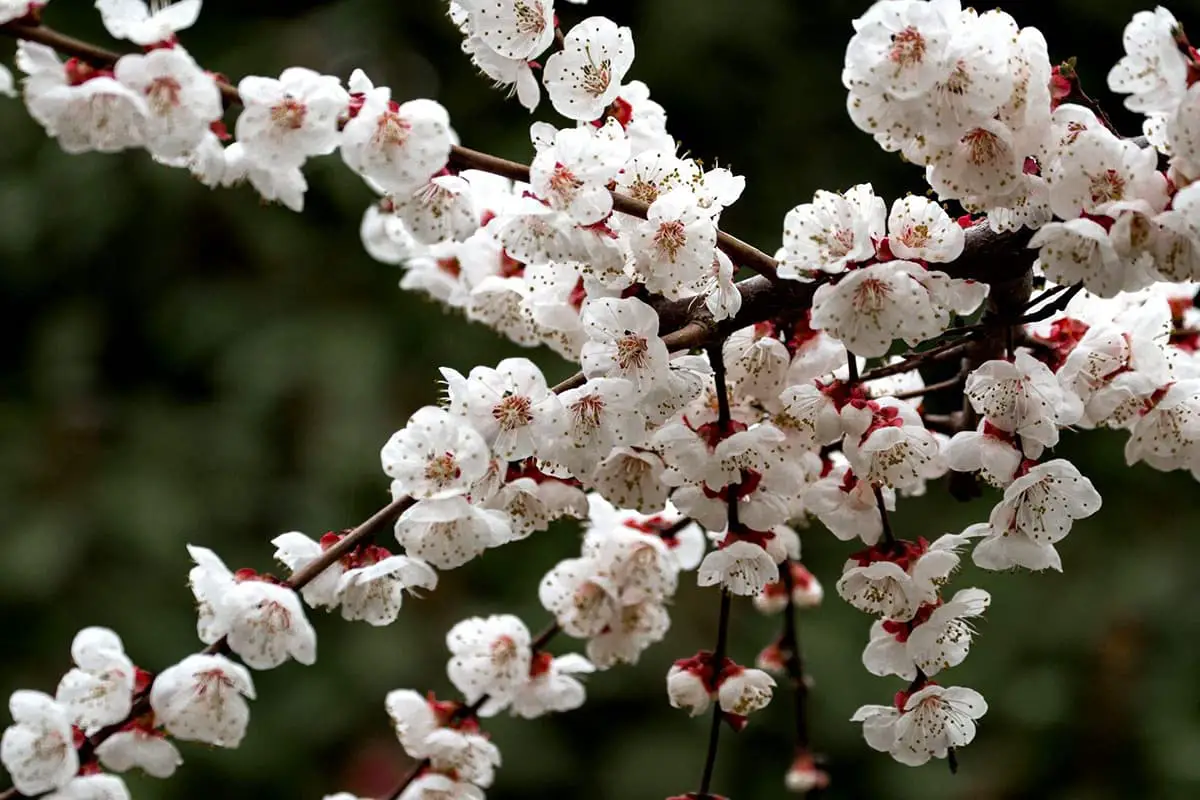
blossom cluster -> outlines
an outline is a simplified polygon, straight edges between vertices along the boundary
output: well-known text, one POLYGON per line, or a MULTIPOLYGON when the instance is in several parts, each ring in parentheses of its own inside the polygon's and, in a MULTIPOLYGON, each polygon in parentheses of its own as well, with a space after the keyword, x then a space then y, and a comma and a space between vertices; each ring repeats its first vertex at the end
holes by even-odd
MULTIPOLYGON (((15 691, 0 756, 19 793, 126 798, 118 773, 134 767, 164 778, 182 761, 170 739, 234 748, 246 734, 254 671, 316 661, 316 637, 304 605, 383 627, 398 618, 405 596, 436 589, 439 571, 458 569, 567 517, 585 521, 578 552, 547 569, 536 594, 554 625, 541 637, 509 613, 462 620, 447 633, 447 675, 461 702, 398 688, 384 702, 402 747, 421 765, 398 795, 406 800, 483 797, 502 759, 479 721, 506 711, 523 719, 573 710, 586 701, 581 676, 632 662, 667 635, 681 574, 720 591, 723 607, 744 596, 766 613, 818 606, 822 585, 801 563, 800 529, 811 546, 816 522, 840 541, 861 543, 835 581, 839 597, 874 618, 861 661, 870 673, 908 681, 890 705, 864 705, 855 715, 869 745, 908 765, 946 757, 971 742, 988 705, 978 691, 933 680, 965 659, 992 595, 979 587, 944 590, 966 554, 982 570, 1064 568, 1058 545, 1102 504, 1089 478, 1054 451, 1065 429, 1127 429, 1126 461, 1200 475, 1200 313, 1194 302, 1200 270, 1200 71, 1175 19, 1163 9, 1134 16, 1109 84, 1145 117, 1149 148, 1119 136, 1095 110, 1071 103, 1073 72, 1051 66, 1044 37, 1000 10, 980 14, 953 0, 882 0, 855 21, 843 72, 851 118, 881 145, 920 165, 939 202, 913 194, 888 204, 868 184, 817 193, 785 215, 775 290, 810 289, 809 304, 746 314, 733 249, 719 231, 721 214, 745 189, 742 177, 682 155, 646 85, 626 79, 635 58, 632 33, 603 17, 585 18, 562 35, 552 0, 451 0, 447 10, 474 65, 532 110, 544 89, 567 126, 533 123, 528 179, 460 147, 445 110, 433 99, 398 101, 358 70, 346 81, 299 67, 230 84, 199 67, 177 39, 199 14, 200 0, 163 6, 97 0, 108 32, 145 48, 103 66, 23 40, 16 56, 27 110, 68 153, 136 148, 213 186, 248 181, 264 198, 302 209, 307 159, 335 153, 380 196, 365 212, 359 236, 374 259, 403 266, 402 287, 418 290, 526 347, 544 345, 581 367, 579 376, 553 388, 531 358, 442 370, 444 398, 420 409, 379 450, 393 500, 395 552, 354 532, 284 533, 272 541, 290 579, 230 568, 210 549, 190 546, 198 637, 208 648, 153 676, 134 668, 113 631, 85 628, 71 650, 76 664, 53 695, 15 691), (938 537, 901 538, 889 518, 900 497, 919 495, 951 472, 999 493, 985 521, 938 537), (987 284, 963 268, 972 238, 1031 228, 1028 280, 1045 291, 1003 309, 987 284), (924 365, 957 357, 962 409, 945 424, 926 411, 924 365), (704 337, 672 341, 659 312, 677 300, 704 326, 704 337), (582 641, 583 654, 552 655, 545 647, 555 633, 582 641), (225 103, 242 105, 228 142, 225 103)), ((791 613, 784 634, 746 668, 724 646, 678 659, 665 677, 669 704, 742 726, 772 699, 779 671, 803 686, 791 613)), ((827 781, 802 747, 786 779, 799 792, 827 781)), ((0 1, 0 23, 30 18, 29 4, 0 1)))

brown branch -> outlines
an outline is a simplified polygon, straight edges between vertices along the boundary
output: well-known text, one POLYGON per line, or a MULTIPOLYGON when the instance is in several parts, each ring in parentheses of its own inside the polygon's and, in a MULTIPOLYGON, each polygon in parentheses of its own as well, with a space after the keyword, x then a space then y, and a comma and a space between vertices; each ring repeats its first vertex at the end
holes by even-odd
MULTIPOLYGON (((123 54, 102 48, 58 32, 43 25, 24 22, 13 22, 0 26, 0 33, 12 37, 42 44, 101 68, 110 68, 123 54)), ((451 150, 449 164, 458 169, 474 169, 484 171, 517 181, 529 182, 529 166, 456 145, 451 150)), ((744 266, 773 281, 777 279, 777 263, 775 259, 740 239, 722 231, 717 232, 717 246, 729 256, 736 265, 744 266)), ((645 219, 650 205, 619 192, 611 191, 614 210, 645 219)), ((213 76, 227 106, 239 105, 241 100, 236 86, 223 78, 213 76)))

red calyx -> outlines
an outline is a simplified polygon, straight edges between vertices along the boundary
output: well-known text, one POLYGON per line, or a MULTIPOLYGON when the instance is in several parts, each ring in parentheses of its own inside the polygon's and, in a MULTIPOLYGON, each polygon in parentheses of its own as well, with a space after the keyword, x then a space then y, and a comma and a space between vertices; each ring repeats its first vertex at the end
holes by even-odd
POLYGON ((1019 465, 1014 475, 1014 479, 1019 478, 1025 475, 1034 467, 1038 465, 1037 461, 1032 459, 1024 458, 1019 465))
POLYGON ((841 380, 836 379, 827 384, 822 384, 819 380, 813 382, 821 392, 831 399, 836 408, 840 411, 848 404, 852 404, 858 407, 862 407, 870 402, 864 390, 858 385, 853 385, 841 380))
POLYGON ((648 534, 658 536, 669 549, 679 546, 678 531, 674 529, 680 520, 669 520, 658 514, 645 520, 630 519, 623 522, 624 526, 648 534))
MULTIPOLYGON (((391 552, 384 547, 370 544, 357 546, 342 556, 340 563, 344 569, 349 570, 372 565, 392 556, 391 552)), ((320 538, 320 544, 323 551, 328 550, 342 540, 349 531, 348 529, 338 532, 327 532, 320 538)))
POLYGON ((619 238, 619 234, 607 223, 611 217, 611 212, 610 215, 604 219, 581 227, 598 235, 606 237, 615 240, 619 238))
POLYGON ((900 408, 893 406, 885 406, 881 407, 877 404, 868 402, 865 406, 869 408, 873 407, 874 412, 871 423, 860 438, 860 444, 865 443, 871 434, 880 429, 890 427, 903 427, 903 421, 900 417, 900 408))
POLYGON ((576 284, 568 295, 568 302, 577 312, 580 311, 583 303, 586 299, 587 295, 582 278, 579 278, 576 284))
POLYGON ((242 568, 235 571, 233 575, 235 582, 257 581, 275 584, 282 584, 282 581, 269 573, 257 573, 253 568, 242 568))
POLYGON ((725 657, 722 662, 721 669, 717 670, 714 660, 714 655, 712 651, 700 650, 693 656, 674 661, 674 666, 691 673, 700 679, 707 690, 711 693, 715 693, 723 679, 742 670, 732 659, 725 657))
POLYGON ((147 690, 153 682, 154 678, 154 674, 135 665, 135 672, 134 693, 139 694, 147 690))
POLYGON ((531 662, 529 675, 530 679, 534 679, 548 672, 553 661, 553 655, 543 651, 534 652, 531 662))
POLYGON ((789 560, 788 565, 794 588, 800 590, 807 590, 812 584, 816 577, 803 565, 799 561, 789 560))
POLYGON ((740 733, 748 724, 748 717, 728 712, 721 712, 721 719, 736 733, 740 733))
POLYGON ((143 50, 148 53, 157 50, 164 50, 174 49, 179 43, 178 37, 173 34, 171 36, 163 40, 143 46, 143 50))
POLYGON ((1075 76, 1073 65, 1062 64, 1053 67, 1050 81, 1051 103, 1051 110, 1056 108, 1071 95, 1073 88, 1072 80, 1075 76))
POLYGON ((881 542, 869 548, 851 554, 850 558, 856 561, 859 567, 863 567, 879 562, 889 562, 894 563, 906 572, 910 570, 914 562, 928 551, 928 541, 922 537, 915 542, 907 540, 898 540, 893 543, 881 542))
POLYGON ((915 628, 927 621, 933 612, 941 604, 940 600, 935 604, 924 604, 920 607, 912 620, 905 622, 890 620, 883 621, 882 626, 885 631, 893 636, 899 643, 905 643, 915 628))
MULTIPOLYGON (((713 421, 691 429, 703 439, 710 450, 714 450, 720 442, 736 433, 747 430, 746 424, 732 419, 727 425, 722 426, 719 421, 713 421)), ((685 417, 685 424, 692 427, 685 417)))
POLYGON ((740 525, 727 531, 723 539, 718 545, 718 549, 722 549, 738 541, 745 541, 757 545, 765 550, 769 541, 776 537, 773 531, 759 531, 751 529, 743 525, 740 525))
POLYGON ((1048 337, 1034 336, 1034 339, 1052 351, 1050 359, 1045 357, 1039 352, 1035 353, 1053 370, 1057 371, 1063 364, 1069 354, 1082 338, 1089 328, 1088 324, 1072 318, 1063 318, 1053 321, 1048 337))
POLYGON ((1151 411, 1158 405, 1174 383, 1173 381, 1158 389, 1145 400, 1142 408, 1138 413, 1143 416, 1151 411))
POLYGON ((522 461, 508 463, 505 479, 506 483, 522 478, 529 478, 539 485, 548 482, 557 482, 581 488, 581 484, 576 478, 564 479, 549 475, 538 469, 535 458, 531 457, 522 461))
POLYGON ((627 127, 631 122, 633 118, 633 106, 627 101, 619 97, 607 107, 602 115, 590 123, 595 127, 599 128, 604 126, 608 119, 616 119, 623 129, 627 127))
POLYGON ((232 137, 227 128, 223 120, 214 120, 209 126, 212 133, 222 142, 229 141, 232 137))
POLYGON ((997 439, 1012 444, 1016 441, 1013 434, 997 427, 989 421, 985 419, 984 424, 983 434, 988 437, 997 439))
POLYGON ((115 77, 112 69, 99 69, 80 59, 73 57, 66 62, 64 67, 68 83, 72 86, 77 86, 98 77, 115 77))
POLYGON ((757 666, 762 669, 773 672, 782 672, 785 666, 786 660, 779 639, 764 648, 757 657, 756 662, 757 666))
POLYGON ((719 499, 723 501, 731 500, 731 495, 738 500, 746 498, 756 490, 762 481, 762 474, 756 471, 743 469, 740 474, 739 482, 724 487, 718 491, 714 491, 706 484, 702 484, 702 490, 705 496, 710 499, 719 499))
POLYGON ((445 258, 441 258, 436 261, 437 268, 441 271, 447 274, 453 278, 458 278, 461 273, 461 266, 459 260, 454 257, 449 257, 445 258))
POLYGON ((794 356, 805 344, 819 336, 821 332, 811 328, 811 309, 807 309, 802 318, 795 322, 792 330, 792 334, 784 343, 790 354, 794 356))
POLYGON ((525 269, 525 264, 511 257, 506 250, 501 250, 501 263, 499 273, 500 277, 506 278, 515 277, 523 277, 525 269))

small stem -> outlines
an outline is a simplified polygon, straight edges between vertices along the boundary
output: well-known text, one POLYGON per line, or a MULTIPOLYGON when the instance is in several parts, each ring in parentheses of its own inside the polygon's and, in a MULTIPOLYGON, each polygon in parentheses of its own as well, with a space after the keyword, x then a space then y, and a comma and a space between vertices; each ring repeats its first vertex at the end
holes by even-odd
MULTIPOLYGON (((698 797, 708 797, 717 754, 723 713, 719 703, 715 703, 713 712, 707 751, 698 797)), ((731 596, 727 589, 722 588, 717 643, 714 653, 714 668, 720 670, 724 660, 726 651, 731 604, 731 596)))
POLYGON ((1030 311, 1032 308, 1045 302, 1067 289, 1069 285, 1063 284, 1047 289, 1032 299, 1025 305, 1024 310, 1026 312, 1030 311))
POLYGON ((896 541, 892 532, 883 494, 883 487, 879 484, 873 484, 873 488, 880 515, 882 526, 882 531, 886 544, 890 547, 895 545, 896 541))
POLYGON ((793 600, 794 582, 791 571, 791 560, 785 560, 780 566, 780 579, 786 592, 786 604, 784 608, 784 629, 781 642, 785 657, 784 666, 793 687, 795 736, 798 749, 808 750, 810 744, 807 715, 808 686, 798 636, 795 604, 793 600))
POLYGON ((861 379, 859 373, 857 358, 854 354, 847 351, 847 365, 848 375, 847 382, 851 384, 859 383, 861 379))
POLYGON ((954 377, 930 384, 920 388, 894 394, 888 396, 894 399, 903 400, 917 398, 929 393, 957 387, 963 382, 965 376, 959 375, 955 375, 954 377))
POLYGON ((707 349, 708 358, 713 369, 713 375, 718 406, 718 424, 722 436, 728 435, 732 419, 726 379, 726 371, 723 356, 723 342, 719 341, 709 345, 707 349))
POLYGON ((952 357, 967 349, 974 340, 980 336, 981 331, 971 331, 961 338, 944 342, 927 350, 907 354, 903 361, 869 370, 858 377, 858 382, 862 383, 911 371, 924 364, 932 363, 952 357))
POLYGON ((1027 324, 1044 320, 1065 309, 1071 300, 1083 290, 1083 283, 1076 283, 1054 298, 1053 302, 1039 309, 1020 318, 1019 323, 1027 324))

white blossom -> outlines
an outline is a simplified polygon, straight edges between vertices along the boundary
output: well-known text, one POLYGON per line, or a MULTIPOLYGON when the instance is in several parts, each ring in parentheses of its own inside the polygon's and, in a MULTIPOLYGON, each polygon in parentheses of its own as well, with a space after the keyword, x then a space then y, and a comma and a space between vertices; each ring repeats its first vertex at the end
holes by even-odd
POLYGON ((246 699, 254 699, 254 687, 249 671, 223 656, 198 654, 190 656, 159 674, 152 685, 149 700, 156 718, 172 736, 184 741, 198 741, 216 746, 234 748, 242 741, 249 718, 249 709, 246 699))
POLYGON ((589 17, 573 27, 564 38, 563 49, 551 55, 546 63, 543 81, 556 111, 571 120, 590 121, 601 117, 604 111, 618 96, 622 82, 634 59, 634 45, 630 28, 621 27, 604 17, 589 17))
POLYGON ((11 695, 9 703, 13 724, 6 728, 0 740, 0 760, 10 775, 15 789, 24 795, 33 796, 67 785, 80 767, 73 737, 72 725, 68 709, 44 693, 30 690, 18 690, 11 695))

